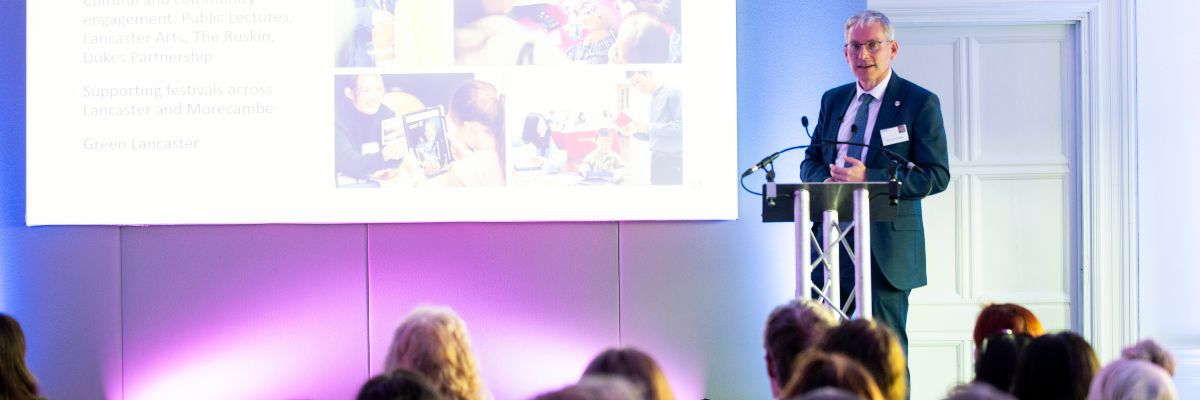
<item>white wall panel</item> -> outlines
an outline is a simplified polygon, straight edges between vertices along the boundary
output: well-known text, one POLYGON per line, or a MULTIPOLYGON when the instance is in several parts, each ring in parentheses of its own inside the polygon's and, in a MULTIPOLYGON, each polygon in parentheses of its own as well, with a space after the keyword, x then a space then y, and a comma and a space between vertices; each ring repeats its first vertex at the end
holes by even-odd
POLYGON ((910 365, 921 365, 922 369, 912 371, 912 386, 911 399, 933 399, 944 398, 951 389, 964 381, 968 381, 974 376, 970 373, 969 358, 973 347, 970 341, 925 339, 913 343, 910 347, 910 365))
POLYGON ((976 181, 979 188, 977 201, 980 220, 978 243, 980 296, 984 298, 1004 298, 1006 294, 1037 295, 1066 301, 1068 297, 1068 285, 1066 263, 1067 241, 1066 233, 1065 184, 1060 177, 985 176, 976 181))
POLYGON ((996 162, 1062 162, 1066 160, 1064 128, 1071 115, 1063 106, 1065 97, 1063 78, 1069 66, 1063 64, 1064 48, 1068 30, 1066 26, 1035 27, 1046 31, 1046 36, 994 38, 982 37, 978 39, 978 63, 974 65, 979 74, 980 142, 981 159, 996 162))

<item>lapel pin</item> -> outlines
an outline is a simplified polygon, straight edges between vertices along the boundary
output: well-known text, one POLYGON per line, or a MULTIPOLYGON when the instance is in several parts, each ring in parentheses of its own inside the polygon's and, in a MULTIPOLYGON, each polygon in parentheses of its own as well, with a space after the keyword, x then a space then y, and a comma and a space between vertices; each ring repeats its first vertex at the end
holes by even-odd
POLYGON ((896 106, 894 107, 898 107, 902 104, 901 103, 898 99, 897 101, 895 101, 894 105, 896 106))

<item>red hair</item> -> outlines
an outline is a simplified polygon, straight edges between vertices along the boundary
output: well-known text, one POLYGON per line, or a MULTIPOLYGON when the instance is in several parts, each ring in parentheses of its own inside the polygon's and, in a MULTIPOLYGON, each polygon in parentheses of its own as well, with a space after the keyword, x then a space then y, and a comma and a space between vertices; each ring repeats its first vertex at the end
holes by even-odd
POLYGON ((973 337, 976 349, 980 348, 984 339, 993 334, 1007 329, 1016 334, 1026 334, 1035 338, 1044 334, 1045 330, 1036 316, 1028 309, 1019 305, 1011 303, 988 304, 980 313, 977 319, 973 333, 973 337))

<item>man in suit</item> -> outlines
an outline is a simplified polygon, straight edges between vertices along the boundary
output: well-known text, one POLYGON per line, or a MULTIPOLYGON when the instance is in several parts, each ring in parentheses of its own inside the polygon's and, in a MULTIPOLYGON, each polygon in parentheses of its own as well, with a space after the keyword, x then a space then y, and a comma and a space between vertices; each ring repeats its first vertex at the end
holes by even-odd
MULTIPOLYGON (((867 10, 850 17, 845 24, 844 55, 857 81, 824 92, 812 147, 808 148, 800 169, 804 182, 839 182, 888 181, 892 160, 878 148, 891 150, 914 163, 918 168, 900 167, 896 177, 902 184, 896 219, 892 222, 871 223, 872 308, 875 319, 893 328, 907 355, 906 325, 909 295, 912 289, 927 285, 925 247, 920 199, 945 190, 950 178, 946 138, 938 97, 925 89, 896 75, 890 67, 899 50, 890 21, 883 13, 867 10), (831 144, 831 141, 866 143, 874 147, 831 144)), ((853 264, 843 251, 840 263, 843 303, 854 287, 853 264)))

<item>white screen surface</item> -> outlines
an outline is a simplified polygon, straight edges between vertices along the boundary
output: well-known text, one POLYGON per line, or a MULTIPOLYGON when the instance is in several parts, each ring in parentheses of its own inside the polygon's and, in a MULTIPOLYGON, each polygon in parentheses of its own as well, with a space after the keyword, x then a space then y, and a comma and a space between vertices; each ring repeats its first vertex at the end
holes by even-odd
POLYGON ((164 224, 736 219, 736 66, 734 2, 675 3, 674 10, 654 9, 655 2, 554 1, 518 3, 502 14, 470 7, 494 2, 462 0, 342 0, 323 2, 268 0, 86 0, 71 3, 33 2, 28 3, 27 86, 27 224, 164 224), (591 34, 606 23, 610 37, 591 34))

